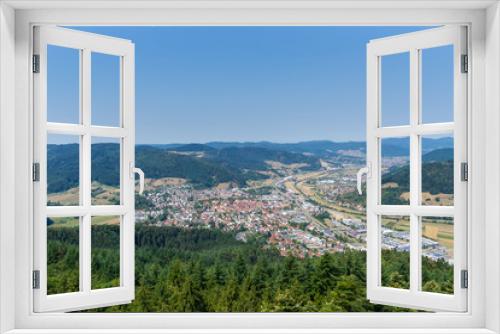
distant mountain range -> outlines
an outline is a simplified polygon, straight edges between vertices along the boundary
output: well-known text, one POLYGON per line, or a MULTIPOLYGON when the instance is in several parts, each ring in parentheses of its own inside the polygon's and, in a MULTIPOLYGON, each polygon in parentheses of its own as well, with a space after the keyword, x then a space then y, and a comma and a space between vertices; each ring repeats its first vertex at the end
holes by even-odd
MULTIPOLYGON (((296 164, 301 170, 316 170, 320 168, 320 159, 341 156, 347 152, 358 151, 361 155, 357 159, 362 162, 366 147, 364 142, 307 141, 309 142, 290 143, 252 142, 245 143, 231 142, 217 142, 184 144, 136 145, 136 165, 144 170, 147 177, 152 178, 174 177, 185 178, 196 185, 208 187, 224 182, 233 182, 241 186, 249 180, 266 178, 263 172, 270 169, 269 161, 285 164, 296 164)), ((77 144, 56 145, 48 144, 48 193, 61 192, 78 185, 79 171, 79 149, 77 144)), ((104 184, 115 185, 119 184, 119 145, 110 143, 92 144, 92 181, 97 181, 104 184)), ((453 151, 451 138, 424 139, 423 145, 426 149, 423 161, 446 161, 453 151)), ((408 140, 388 139, 383 141, 384 156, 408 156, 408 140)))
MULTIPOLYGON (((357 141, 337 142, 325 140, 319 140, 317 141, 308 141, 293 143, 275 143, 266 141, 254 142, 209 142, 202 144, 197 143, 187 144, 151 144, 150 146, 171 150, 180 151, 210 151, 214 149, 236 148, 265 148, 271 150, 292 152, 299 153, 307 153, 319 155, 332 155, 339 151, 358 150, 362 152, 366 152, 366 143, 363 141, 357 141)), ((388 138, 383 140, 382 147, 385 156, 399 156, 408 155, 409 149, 409 138, 388 138)), ((423 138, 422 143, 424 154, 433 150, 453 147, 453 137, 444 137, 442 138, 423 138)))

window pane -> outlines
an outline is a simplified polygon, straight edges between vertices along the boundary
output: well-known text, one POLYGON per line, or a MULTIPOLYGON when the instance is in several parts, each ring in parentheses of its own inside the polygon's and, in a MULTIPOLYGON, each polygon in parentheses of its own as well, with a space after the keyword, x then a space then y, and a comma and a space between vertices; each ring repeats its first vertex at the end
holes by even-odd
POLYGON ((454 77, 453 68, 454 64, 453 55, 453 46, 449 45, 445 46, 421 50, 421 66, 422 70, 421 75, 422 98, 421 96, 422 110, 422 114, 421 118, 423 123, 447 122, 452 122, 453 118, 454 96, 453 92, 454 88, 454 77))
POLYGON ((454 230, 453 218, 443 217, 421 217, 422 241, 422 290, 428 292, 436 292, 440 293, 453 294, 454 269, 453 266, 453 250, 454 230))
POLYGON ((119 216, 94 216, 91 221, 91 251, 92 255, 91 282, 92 289, 97 289, 115 287, 120 286, 120 226, 121 222, 119 216))
POLYGON ((453 206, 454 188, 454 156, 453 139, 452 135, 441 135, 437 136, 424 136, 421 138, 422 144, 422 166, 421 171, 422 193, 421 195, 422 205, 453 206))
POLYGON ((409 204, 410 171, 409 164, 409 137, 393 138, 381 139, 381 204, 386 205, 405 205, 409 204))
POLYGON ((121 153, 120 144, 121 140, 113 138, 105 138, 93 137, 91 151, 92 160, 91 167, 91 174, 92 184, 91 189, 92 205, 120 205, 120 165, 121 153))
POLYGON ((80 137, 71 135, 61 135, 47 134, 47 206, 68 206, 79 205, 80 201, 79 173, 80 169, 79 163, 80 149, 79 145, 80 137))
POLYGON ((92 87, 91 91, 92 95, 92 125, 98 125, 120 127, 120 115, 120 57, 92 52, 92 87))
POLYGON ((409 96, 409 82, 410 78, 409 61, 409 52, 384 56, 381 57, 381 85, 380 89, 381 109, 381 126, 397 126, 409 124, 410 103, 409 96))
POLYGON ((53 217, 47 219, 47 294, 53 294, 75 292, 79 291, 79 233, 80 217, 53 217))
POLYGON ((382 242, 381 259, 381 280, 382 286, 387 287, 409 289, 410 265, 410 224, 409 217, 405 216, 381 216, 381 238, 382 242))
POLYGON ((76 124, 80 122, 80 50, 57 46, 49 45, 47 47, 47 121, 51 122, 68 123, 74 123, 76 124))

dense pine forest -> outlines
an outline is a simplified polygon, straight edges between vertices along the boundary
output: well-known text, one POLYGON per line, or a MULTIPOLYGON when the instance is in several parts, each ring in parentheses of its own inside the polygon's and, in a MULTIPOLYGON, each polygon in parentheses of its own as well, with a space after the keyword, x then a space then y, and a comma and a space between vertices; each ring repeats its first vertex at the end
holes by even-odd
MULTIPOLYGON (((301 259, 290 256, 280 256, 274 249, 267 249, 257 238, 246 242, 237 241, 233 233, 207 229, 183 229, 171 227, 136 225, 136 289, 135 300, 130 304, 94 310, 101 312, 367 312, 402 311, 402 309, 372 304, 365 298, 365 252, 351 251, 301 259)), ((55 227, 48 228, 48 294, 78 291, 78 229, 73 227, 55 227)), ((117 243, 119 239, 119 227, 115 225, 100 225, 92 228, 92 288, 100 288, 118 285, 119 275, 119 257, 117 243)), ((384 251, 382 284, 397 287, 406 287, 409 280, 409 253, 384 251)), ((452 266, 443 261, 433 261, 423 258, 423 272, 426 291, 452 292, 453 284, 448 280, 452 275, 452 266)))

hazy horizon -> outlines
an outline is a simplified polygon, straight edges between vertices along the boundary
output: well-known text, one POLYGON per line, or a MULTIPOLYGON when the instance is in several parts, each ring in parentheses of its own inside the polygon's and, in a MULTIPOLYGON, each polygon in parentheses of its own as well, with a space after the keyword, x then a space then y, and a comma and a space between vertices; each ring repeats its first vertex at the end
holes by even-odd
MULTIPOLYGON (((227 144, 232 143, 241 145, 246 144, 266 144, 264 143, 273 144, 297 144, 319 142, 342 143, 366 143, 366 140, 350 140, 340 141, 324 139, 317 139, 315 140, 302 140, 291 142, 282 142, 265 140, 251 141, 244 141, 230 140, 226 141, 216 140, 205 142, 180 142, 148 143, 135 143, 136 146, 149 146, 172 145, 208 145, 212 144, 217 143, 227 144)), ((73 138, 76 136, 70 136, 58 135, 57 137, 62 140, 58 142, 53 140, 54 136, 51 136, 51 139, 48 144, 72 144, 76 142, 67 140, 69 136, 73 138)), ((453 137, 449 135, 443 135, 445 136, 434 138, 425 138, 426 141, 431 140, 452 139, 453 137)), ((102 140, 94 140, 91 144, 104 143, 117 143, 115 142, 111 142, 104 138, 99 138, 102 140)), ((398 140, 402 138, 390 138, 393 140, 398 140)))

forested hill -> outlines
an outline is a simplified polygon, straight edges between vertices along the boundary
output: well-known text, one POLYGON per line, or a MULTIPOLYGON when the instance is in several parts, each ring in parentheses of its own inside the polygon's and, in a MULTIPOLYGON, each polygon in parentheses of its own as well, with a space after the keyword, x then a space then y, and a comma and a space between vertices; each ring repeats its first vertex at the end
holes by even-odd
MULTIPOLYGON (((453 189, 454 175, 453 170, 454 166, 453 161, 453 148, 435 150, 423 155, 422 160, 422 191, 437 194, 441 193, 446 194, 453 194, 453 189)), ((383 176, 383 183, 393 182, 398 184, 398 188, 400 192, 405 192, 409 191, 409 166, 407 165, 401 167, 395 168, 383 176)))
POLYGON ((423 155, 422 160, 425 162, 433 162, 448 161, 452 161, 454 152, 453 148, 440 148, 442 149, 437 149, 423 155))
MULTIPOLYGON (((136 166, 142 168, 148 178, 157 178, 172 177, 185 178, 196 185, 208 187, 224 182, 233 182, 241 186, 251 179, 261 179, 266 177, 259 172, 272 168, 267 162, 274 161, 286 164, 300 164, 302 169, 311 170, 320 168, 319 158, 299 153, 273 150, 268 148, 252 147, 247 148, 233 147, 217 149, 200 144, 192 144, 174 148, 165 148, 140 144, 136 148, 136 166)), ((54 145, 48 144, 48 193, 61 192, 78 185, 79 171, 79 148, 77 144, 54 145)), ((108 185, 117 185, 119 181, 119 145, 111 143, 92 144, 92 180, 108 185)))
MULTIPOLYGON (((251 143, 224 143, 218 142, 202 144, 137 145, 136 150, 136 166, 142 168, 148 178, 178 177, 186 179, 198 186, 209 187, 225 182, 232 182, 241 186, 245 185, 248 180, 266 178, 262 172, 273 168, 268 162, 277 162, 283 164, 292 164, 304 171, 320 169, 320 159, 329 159, 350 152, 359 152, 354 162, 362 164, 364 160, 365 142, 349 142, 339 143, 327 141, 313 141, 292 144, 282 144, 265 142, 251 143)), ((67 190, 78 185, 79 171, 79 149, 77 144, 54 145, 48 144, 48 192, 53 193, 67 190)), ((92 180, 107 185, 117 185, 119 181, 119 145, 111 143, 92 144, 92 180)), ((424 140, 425 147, 432 150, 423 157, 430 157, 427 161, 444 162, 453 150, 448 148, 450 138, 424 140)), ((408 156, 408 142, 397 139, 389 139, 383 144, 384 155, 389 157, 408 156)))
MULTIPOLYGON (((440 194, 453 194, 454 173, 453 156, 453 148, 443 148, 434 150, 427 153, 422 156, 422 191, 427 192, 433 195, 440 194)), ((385 189, 382 193, 383 198, 382 201, 387 204, 406 204, 400 201, 400 195, 409 191, 410 170, 407 164, 402 166, 394 167, 382 176, 382 184, 392 183, 397 184, 397 187, 389 188, 385 189)), ((366 204, 365 192, 361 197, 355 190, 338 196, 337 200, 345 205, 356 205, 364 207, 366 204)))
POLYGON ((140 167, 148 178, 176 177, 188 179, 193 183, 198 185, 210 187, 222 182, 233 182, 243 186, 248 179, 259 179, 265 177, 262 175, 250 170, 244 170, 240 168, 233 168, 229 165, 225 165, 205 156, 199 156, 180 154, 166 150, 148 146, 138 146, 136 149, 136 166, 140 167))
POLYGON ((218 161, 227 166, 234 168, 240 168, 254 170, 265 170, 269 168, 267 161, 274 161, 286 164, 303 164, 307 165, 302 169, 313 170, 320 168, 319 157, 308 156, 303 154, 257 147, 230 147, 222 149, 213 151, 207 156, 211 159, 218 161))

